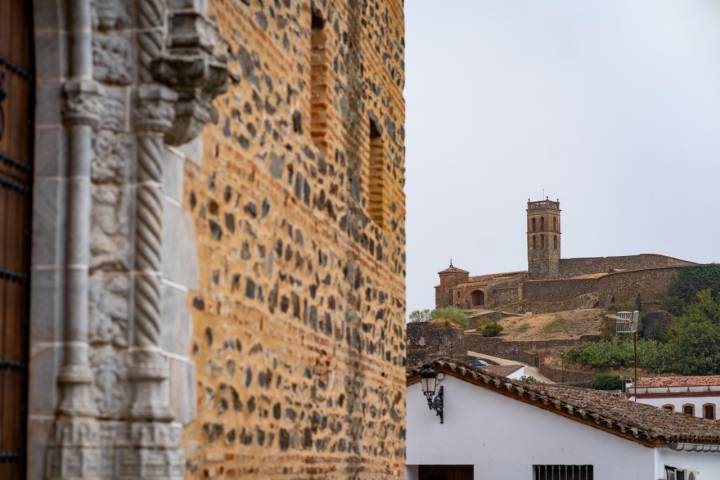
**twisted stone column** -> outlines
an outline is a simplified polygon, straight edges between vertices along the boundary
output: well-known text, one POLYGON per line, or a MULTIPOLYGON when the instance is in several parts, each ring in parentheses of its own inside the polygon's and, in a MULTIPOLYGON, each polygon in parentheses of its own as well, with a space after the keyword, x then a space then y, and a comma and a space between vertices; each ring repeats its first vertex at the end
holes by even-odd
POLYGON ((162 290, 162 243, 163 189, 164 133, 173 126, 174 106, 177 96, 172 90, 158 84, 145 84, 138 88, 135 101, 134 120, 138 140, 137 159, 135 257, 134 341, 133 362, 129 375, 135 384, 135 396, 130 415, 135 419, 171 420, 166 382, 168 374, 167 360, 160 347, 162 290))

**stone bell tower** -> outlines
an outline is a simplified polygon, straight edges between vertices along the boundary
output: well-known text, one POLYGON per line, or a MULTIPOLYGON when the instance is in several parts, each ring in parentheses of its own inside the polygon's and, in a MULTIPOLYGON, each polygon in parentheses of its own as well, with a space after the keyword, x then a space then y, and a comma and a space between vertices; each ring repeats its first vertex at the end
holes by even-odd
POLYGON ((559 269, 561 254, 561 213, 559 200, 553 201, 546 197, 546 200, 534 201, 527 200, 527 237, 528 269, 529 279, 550 279, 559 277, 559 269))

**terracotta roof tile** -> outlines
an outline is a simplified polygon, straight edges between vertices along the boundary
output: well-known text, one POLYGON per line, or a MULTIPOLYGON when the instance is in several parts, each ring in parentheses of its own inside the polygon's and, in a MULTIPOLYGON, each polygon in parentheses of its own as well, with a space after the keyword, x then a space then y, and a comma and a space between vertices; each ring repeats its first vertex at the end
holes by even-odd
MULTIPOLYGON (((512 380, 475 368, 444 360, 438 360, 429 365, 435 370, 534 405, 552 412, 616 434, 647 445, 658 446, 674 446, 674 448, 686 448, 684 444, 699 444, 715 450, 720 443, 720 422, 669 412, 653 406, 632 402, 619 395, 601 391, 569 386, 540 384, 512 380)), ((410 369, 407 373, 407 385, 419 382, 419 369, 410 369)))
POLYGON ((675 387, 709 386, 716 386, 720 385, 720 375, 716 375, 712 376, 674 376, 648 377, 640 378, 637 383, 638 388, 652 388, 675 387))
POLYGON ((511 374, 524 367, 521 365, 515 364, 513 365, 490 365, 482 367, 477 367, 480 369, 491 374, 497 375, 502 377, 506 377, 511 374))

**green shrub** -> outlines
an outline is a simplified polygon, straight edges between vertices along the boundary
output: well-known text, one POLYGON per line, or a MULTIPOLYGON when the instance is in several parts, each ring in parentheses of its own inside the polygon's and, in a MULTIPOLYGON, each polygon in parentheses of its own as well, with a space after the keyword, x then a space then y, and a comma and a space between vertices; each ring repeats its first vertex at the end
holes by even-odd
POLYGON ((503 326, 495 322, 494 322, 485 326, 482 331, 482 335, 485 337, 494 337, 499 335, 503 331, 503 326))
POLYGON ((452 321, 459 324, 465 328, 468 328, 469 324, 469 319, 467 314, 461 309, 454 307, 448 307, 446 308, 442 308, 434 309, 430 314, 430 318, 434 320, 437 319, 443 319, 452 321))
POLYGON ((623 390, 624 386, 624 381, 619 375, 607 373, 600 373, 595 376, 592 381, 592 388, 598 390, 623 390))
POLYGON ((709 288, 712 296, 717 296, 720 291, 720 265, 715 264, 686 267, 677 270, 670 285, 666 301, 666 305, 671 312, 676 315, 681 313, 686 307, 695 302, 698 293, 709 288))

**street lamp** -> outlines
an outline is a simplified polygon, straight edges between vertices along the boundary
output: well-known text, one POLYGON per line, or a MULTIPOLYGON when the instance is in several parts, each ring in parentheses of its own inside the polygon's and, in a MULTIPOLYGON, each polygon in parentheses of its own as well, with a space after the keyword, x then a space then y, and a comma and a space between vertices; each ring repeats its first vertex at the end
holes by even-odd
POLYGON ((422 387, 423 393, 427 399, 429 410, 435 410, 438 417, 440 417, 440 423, 443 424, 444 417, 443 414, 443 402, 444 390, 443 386, 438 386, 438 373, 436 372, 428 366, 424 366, 420 373, 422 387))

